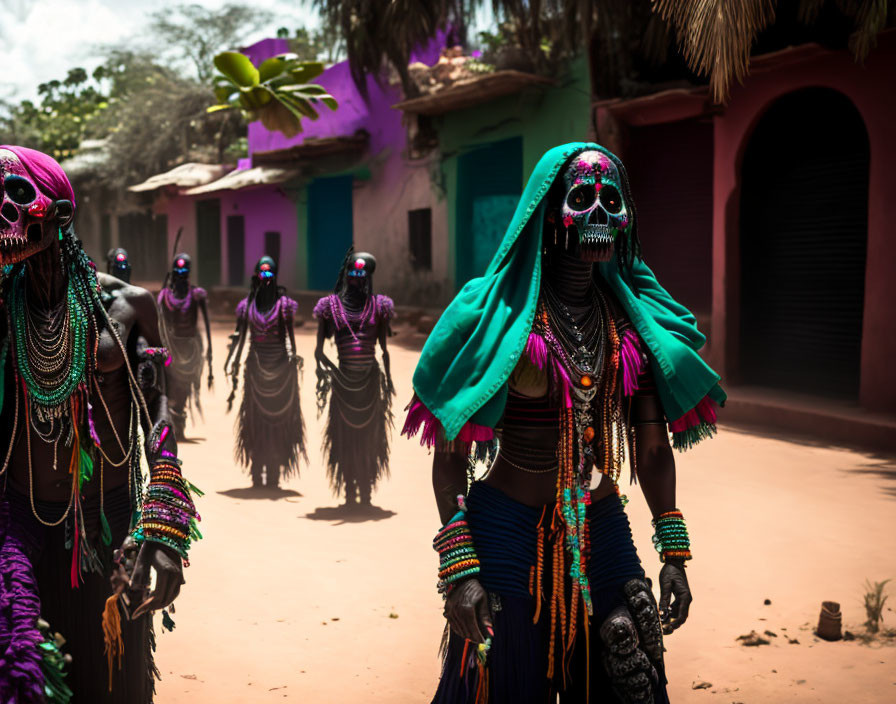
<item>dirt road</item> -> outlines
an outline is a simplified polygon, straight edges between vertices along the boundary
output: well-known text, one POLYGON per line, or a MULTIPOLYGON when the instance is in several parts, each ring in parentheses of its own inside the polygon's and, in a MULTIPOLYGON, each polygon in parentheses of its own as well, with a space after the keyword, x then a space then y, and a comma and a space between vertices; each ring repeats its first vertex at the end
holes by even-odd
MULTIPOLYGON (((429 545, 438 522, 430 487, 430 457, 417 443, 393 435, 392 475, 373 499, 382 511, 361 521, 340 513, 328 487, 319 450, 321 429, 314 407, 313 331, 306 328, 296 338, 306 364, 301 398, 309 435, 310 464, 277 495, 248 491, 249 480, 233 462, 233 415, 224 414, 227 389, 221 370, 228 330, 215 327, 216 392, 204 396, 205 420, 188 431, 194 442, 181 446, 188 476, 207 493, 200 505, 206 539, 195 546, 182 595, 177 602, 176 631, 159 634, 157 663, 163 675, 156 700, 162 704, 362 701, 367 704, 429 702, 439 673, 437 649, 442 627, 441 602, 435 590, 436 558, 429 545)), ((820 642, 811 633, 822 599, 841 601, 847 629, 858 631, 865 620, 861 588, 865 579, 896 578, 896 462, 883 458, 723 429, 717 439, 679 457, 679 502, 689 521, 696 556, 688 572, 695 598, 688 624, 666 641, 672 702, 859 702, 896 702, 896 647, 820 642), (753 630, 774 632, 770 645, 747 649, 734 639, 753 630), (691 689, 697 680, 712 683, 709 689, 691 689)), ((655 578, 660 565, 651 547, 649 515, 638 487, 631 488, 629 511, 641 559, 655 578)), ((418 353, 394 344, 392 360, 397 390, 396 423, 411 392, 410 377, 418 353)), ((887 610, 885 626, 896 627, 896 614, 887 610)))

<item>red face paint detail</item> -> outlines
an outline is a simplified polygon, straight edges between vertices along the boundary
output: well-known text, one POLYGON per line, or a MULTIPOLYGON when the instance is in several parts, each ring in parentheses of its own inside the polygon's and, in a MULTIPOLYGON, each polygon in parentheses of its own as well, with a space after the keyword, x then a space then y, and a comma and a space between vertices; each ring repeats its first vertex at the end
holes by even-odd
POLYGON ((365 261, 364 260, 359 258, 360 259, 356 259, 355 264, 354 262, 355 269, 359 270, 364 269, 365 265, 365 261))
POLYGON ((28 213, 33 217, 41 219, 45 217, 47 210, 47 206, 43 201, 39 199, 31 204, 28 208, 28 213))
POLYGON ((270 271, 271 268, 269 264, 265 263, 261 265, 260 270, 263 271, 270 271))
POLYGON ((180 267, 184 267, 185 265, 185 260, 181 258, 177 260, 177 266, 180 267))
POLYGON ((115 256, 117 261, 121 262, 125 261, 125 255, 121 253, 115 256))
POLYGON ((563 220, 564 226, 568 228, 574 224, 574 220, 572 216, 570 215, 566 215, 563 220))

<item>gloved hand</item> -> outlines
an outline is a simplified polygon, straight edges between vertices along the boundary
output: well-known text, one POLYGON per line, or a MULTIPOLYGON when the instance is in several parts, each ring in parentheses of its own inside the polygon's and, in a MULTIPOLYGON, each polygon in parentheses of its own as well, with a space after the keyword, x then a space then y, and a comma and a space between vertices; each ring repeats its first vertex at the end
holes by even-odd
POLYGON ((660 590, 659 611, 663 625, 663 632, 668 635, 681 626, 687 619, 692 599, 684 564, 684 560, 671 558, 666 561, 661 570, 659 578, 660 590))

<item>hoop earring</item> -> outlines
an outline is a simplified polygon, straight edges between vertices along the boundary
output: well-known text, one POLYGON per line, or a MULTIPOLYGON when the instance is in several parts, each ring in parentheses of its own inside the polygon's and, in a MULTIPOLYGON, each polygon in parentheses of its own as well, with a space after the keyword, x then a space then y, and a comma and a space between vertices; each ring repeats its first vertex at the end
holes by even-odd
POLYGON ((568 250, 569 235, 568 228, 566 229, 565 246, 565 250, 568 250))
POLYGON ((555 225, 554 230, 554 246, 558 245, 557 244, 557 229, 555 225))

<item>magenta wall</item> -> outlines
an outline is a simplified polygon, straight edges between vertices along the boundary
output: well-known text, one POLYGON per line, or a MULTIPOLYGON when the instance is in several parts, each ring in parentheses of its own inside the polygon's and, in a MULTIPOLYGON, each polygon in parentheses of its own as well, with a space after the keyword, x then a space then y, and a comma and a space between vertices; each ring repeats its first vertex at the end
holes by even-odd
MULTIPOLYGON (((367 102, 362 98, 352 79, 347 62, 342 62, 328 68, 316 81, 325 87, 340 103, 336 112, 323 107, 319 121, 303 121, 303 132, 292 139, 267 130, 258 121, 249 125, 249 154, 284 149, 303 143, 307 139, 354 135, 357 130, 365 130, 370 136, 368 152, 362 161, 370 178, 355 178, 353 194, 353 238, 357 248, 373 252, 381 261, 377 276, 377 287, 398 293, 412 285, 408 253, 408 210, 430 207, 433 212, 433 269, 431 277, 440 280, 448 276, 445 201, 434 194, 430 174, 433 164, 428 160, 408 161, 402 156, 407 140, 402 111, 391 108, 403 96, 398 86, 383 86, 371 77, 367 82, 369 96, 367 102)), ((293 260, 297 285, 307 282, 307 238, 312 234, 296 229, 293 244, 298 256, 293 260)), ((289 50, 285 40, 268 39, 243 50, 256 64, 269 57, 289 50)), ((416 53, 411 60, 431 64, 437 62, 446 36, 441 32, 426 49, 416 53)), ((298 228, 307 228, 307 198, 303 193, 297 201, 298 228)))
MULTIPOLYGON (((714 163, 712 363, 725 376, 736 376, 739 344, 739 206, 742 157, 754 127, 767 108, 780 96, 805 87, 825 87, 841 92, 853 102, 865 122, 871 149, 868 213, 868 243, 861 365, 860 404, 871 410, 896 412, 896 374, 892 368, 896 353, 896 329, 894 307, 896 300, 896 207, 894 167, 896 163, 896 93, 893 89, 896 63, 896 29, 880 34, 878 47, 872 51, 864 66, 858 66, 847 51, 831 52, 806 47, 756 61, 743 87, 736 87, 724 112, 714 118, 714 163)), ((831 134, 831 146, 836 143, 836 134, 831 134)))
POLYGON ((296 287, 295 272, 291 262, 295 261, 297 221, 295 204, 281 189, 272 187, 235 191, 221 191, 203 196, 180 196, 169 199, 160 199, 156 205, 157 212, 166 212, 168 216, 169 252, 179 228, 183 228, 179 249, 191 253, 196 253, 196 222, 195 201, 204 199, 219 198, 221 205, 221 271, 225 282, 229 266, 226 231, 226 219, 228 215, 243 215, 245 225, 245 262, 244 273, 247 278, 253 274, 255 262, 263 255, 264 231, 277 231, 281 233, 281 265, 278 277, 280 283, 288 287, 296 287))
MULTIPOLYGON (((280 132, 268 132, 259 121, 249 125, 249 153, 283 149, 303 143, 307 139, 352 135, 361 128, 370 133, 370 152, 375 155, 389 147, 400 149, 404 142, 404 130, 402 126, 402 113, 390 107, 402 99, 399 87, 382 86, 371 76, 367 81, 369 100, 365 102, 352 80, 347 60, 328 67, 316 81, 338 100, 339 106, 335 112, 321 105, 320 120, 303 122, 303 132, 292 138, 286 138, 280 132)), ((266 39, 243 50, 256 64, 271 56, 289 51, 286 39, 266 39)), ((411 59, 432 65, 438 60, 440 49, 444 44, 444 35, 440 34, 427 49, 417 52, 411 59)))

